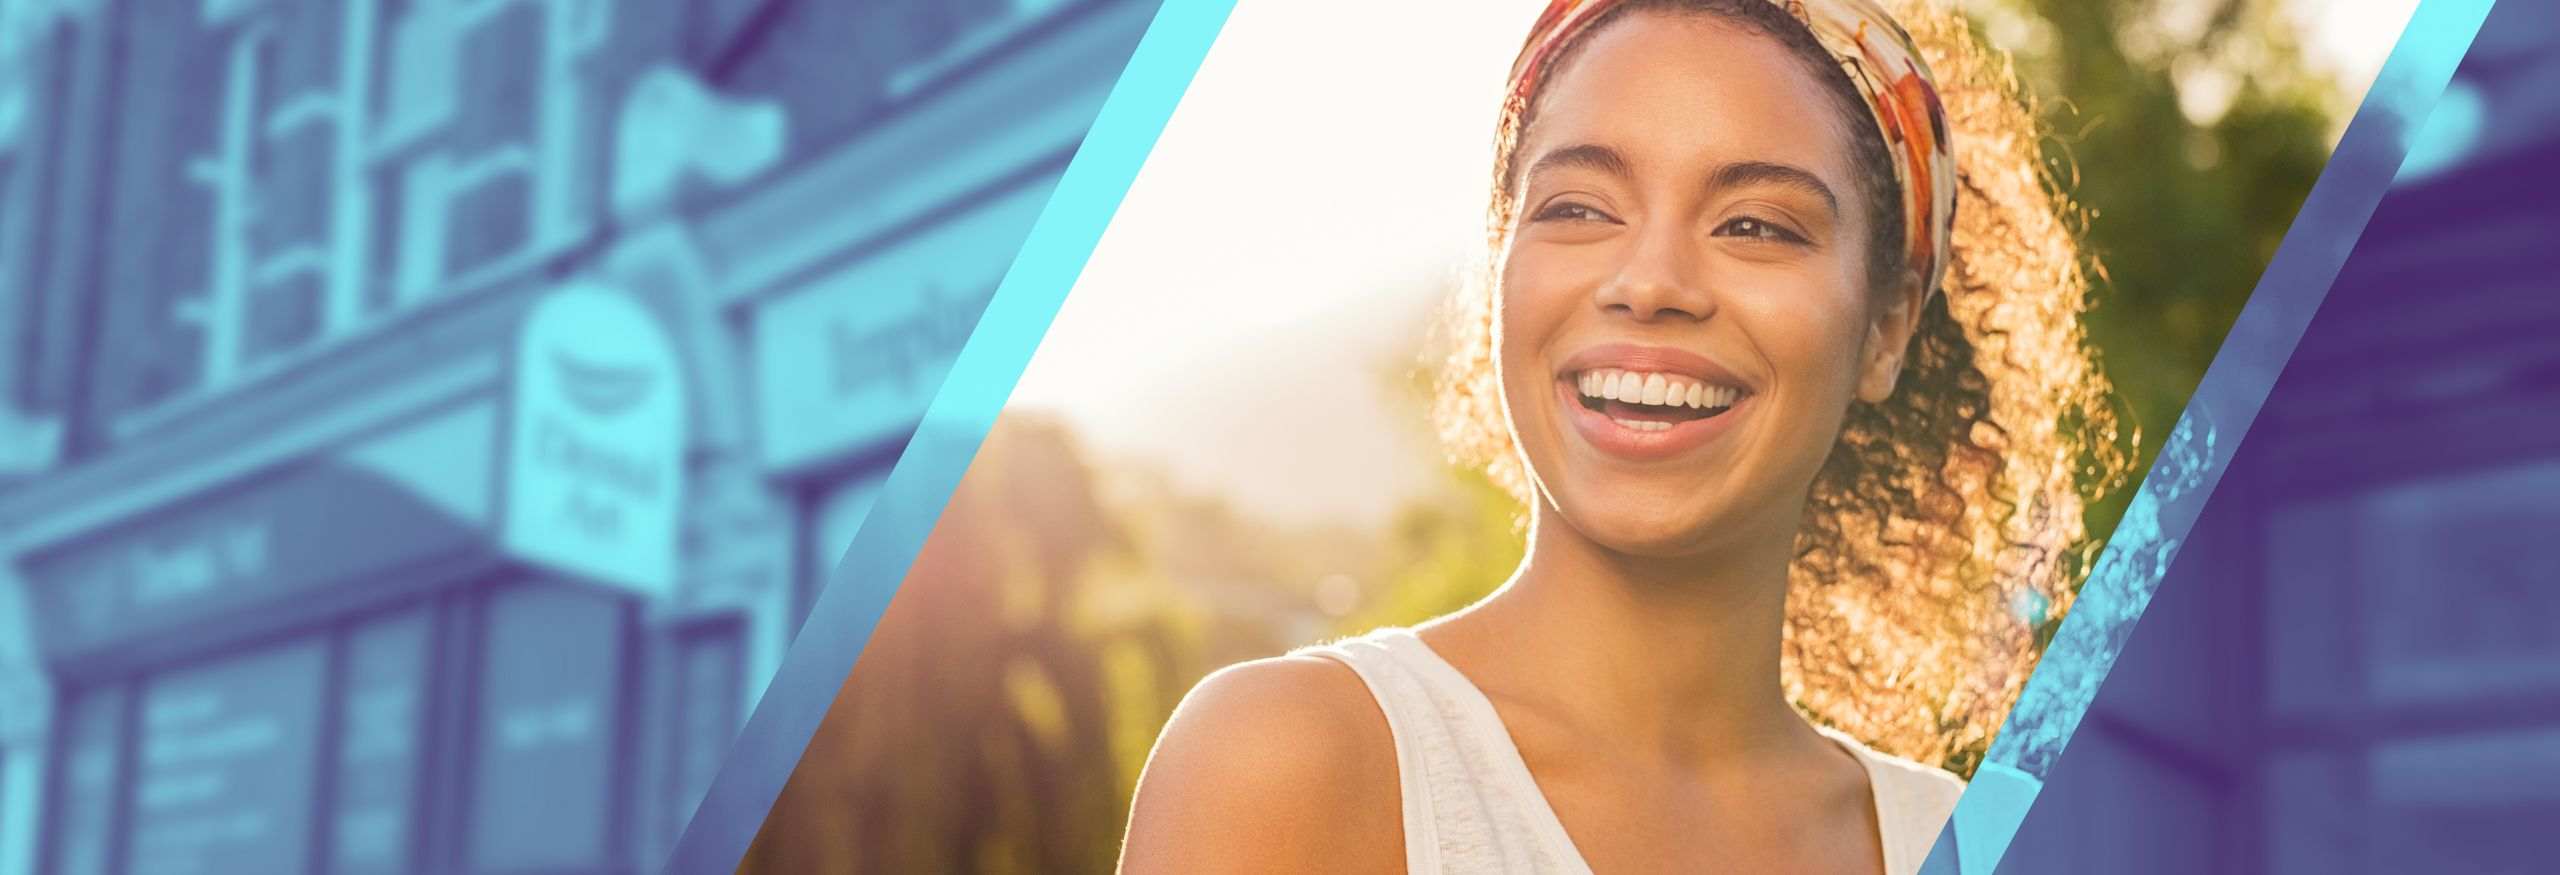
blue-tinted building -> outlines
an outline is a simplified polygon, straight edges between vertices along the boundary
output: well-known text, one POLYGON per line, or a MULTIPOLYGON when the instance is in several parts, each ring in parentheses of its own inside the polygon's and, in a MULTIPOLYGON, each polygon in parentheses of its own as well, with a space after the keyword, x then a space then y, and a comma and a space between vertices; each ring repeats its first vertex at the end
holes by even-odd
POLYGON ((0 635, 0 873, 633 871, 662 859, 1030 224, 1154 9, 1142 0, 669 0, 20 0, 0 4, 0 635))
POLYGON ((2544 873, 2560 863, 2560 620, 2560 349, 2560 297, 2551 292, 2560 236, 2560 105, 2551 100, 2560 70, 2547 48, 2560 33, 2560 6, 2503 1, 2494 8, 2407 168, 2378 208, 2104 687, 2054 771, 2000 871, 2028 873, 2544 873))

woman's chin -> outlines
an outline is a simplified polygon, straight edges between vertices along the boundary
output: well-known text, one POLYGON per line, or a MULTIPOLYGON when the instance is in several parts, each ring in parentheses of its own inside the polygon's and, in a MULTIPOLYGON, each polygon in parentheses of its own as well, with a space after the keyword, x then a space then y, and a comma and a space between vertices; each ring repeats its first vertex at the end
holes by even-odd
POLYGON ((1715 527, 1689 515, 1629 513, 1623 508, 1583 513, 1579 515, 1568 514, 1569 523, 1583 539, 1609 552, 1646 559, 1671 559, 1699 555, 1712 540, 1715 527))
POLYGON ((1624 539, 1605 541, 1594 539, 1596 543, 1613 553, 1631 558, 1662 561, 1698 558, 1702 552, 1694 540, 1682 538, 1648 538, 1644 539, 1624 539))

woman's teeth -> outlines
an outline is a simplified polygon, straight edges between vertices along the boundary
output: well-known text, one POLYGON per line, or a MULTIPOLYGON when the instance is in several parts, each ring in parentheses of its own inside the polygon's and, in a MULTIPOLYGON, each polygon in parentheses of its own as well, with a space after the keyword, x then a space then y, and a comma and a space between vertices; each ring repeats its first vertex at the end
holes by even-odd
MULTIPOLYGON (((1577 379, 1578 390, 1585 399, 1602 402, 1611 401, 1652 406, 1683 407, 1701 410, 1718 410, 1731 406, 1740 399, 1742 391, 1735 387, 1710 385, 1679 376, 1607 369, 1583 372, 1577 379)), ((1617 419, 1622 424, 1649 430, 1668 429, 1673 423, 1617 419)))

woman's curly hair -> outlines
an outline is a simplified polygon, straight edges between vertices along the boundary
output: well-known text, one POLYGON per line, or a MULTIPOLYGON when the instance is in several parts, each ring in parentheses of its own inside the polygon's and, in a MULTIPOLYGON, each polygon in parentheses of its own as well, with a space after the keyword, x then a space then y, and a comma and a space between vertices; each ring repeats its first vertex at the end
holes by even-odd
MULTIPOLYGON (((1916 0, 1887 0, 1937 77, 1958 165, 1959 199, 1941 291, 1928 301, 1894 395, 1879 404, 1856 403, 1831 454, 1814 480, 1791 571, 1785 648, 1786 692, 1809 715, 1892 753, 1970 774, 2025 682, 2049 622, 2067 608, 2095 548, 2084 528, 2084 505, 2122 480, 2132 447, 2118 432, 2114 397, 2083 334, 2089 284, 2073 225, 2080 219, 2041 162, 2039 127, 2006 56, 1977 42, 1958 13, 1916 0)), ((1536 500, 1502 408, 1495 356, 1498 264, 1457 300, 1435 410, 1444 442, 1461 463, 1480 466, 1524 503, 1536 500)), ((1632 0, 1608 15, 1650 7, 1713 14, 1781 40, 1825 77, 1860 140, 1852 145, 1871 184, 1865 198, 1879 228, 1871 242, 1871 276, 1887 278, 1903 271, 1899 198, 1883 145, 1851 84, 1808 32, 1770 0, 1632 0)), ((1512 156, 1534 114, 1534 99, 1506 105, 1498 131, 1489 242, 1498 260, 1515 216, 1512 156)), ((1575 47, 1567 45, 1554 67, 1569 65, 1575 47)), ((1608 25, 1604 18, 1581 32, 1584 40, 1608 25)))

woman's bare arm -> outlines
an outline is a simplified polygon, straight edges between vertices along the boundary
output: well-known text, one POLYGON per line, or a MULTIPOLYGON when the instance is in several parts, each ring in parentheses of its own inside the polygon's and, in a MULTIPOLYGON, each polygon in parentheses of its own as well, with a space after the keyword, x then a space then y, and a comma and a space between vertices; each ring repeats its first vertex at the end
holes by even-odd
POLYGON ((1348 667, 1321 657, 1282 657, 1237 665, 1204 679, 1179 706, 1154 748, 1137 789, 1120 869, 1128 875, 1402 871, 1404 860, 1397 762, 1388 725, 1359 679, 1348 667))

